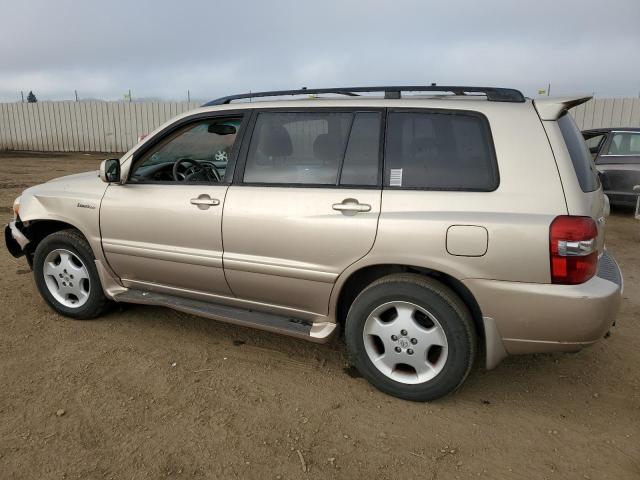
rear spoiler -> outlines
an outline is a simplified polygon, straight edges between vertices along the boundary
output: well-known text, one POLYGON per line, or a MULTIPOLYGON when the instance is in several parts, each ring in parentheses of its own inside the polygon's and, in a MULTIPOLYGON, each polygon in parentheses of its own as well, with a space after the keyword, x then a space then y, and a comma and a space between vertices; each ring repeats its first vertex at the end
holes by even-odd
POLYGON ((586 102, 593 98, 590 96, 577 97, 550 97, 537 99, 533 100, 534 105, 539 115, 542 120, 556 120, 570 109, 586 102))

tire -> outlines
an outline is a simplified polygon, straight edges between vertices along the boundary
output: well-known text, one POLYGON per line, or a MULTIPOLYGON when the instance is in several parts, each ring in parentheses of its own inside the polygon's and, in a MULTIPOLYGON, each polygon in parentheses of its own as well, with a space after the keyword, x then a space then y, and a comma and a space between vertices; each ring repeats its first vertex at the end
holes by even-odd
POLYGON ((69 229, 56 232, 49 235, 40 242, 35 250, 33 265, 35 283, 41 295, 53 310, 67 317, 86 320, 98 317, 108 309, 111 303, 104 294, 95 263, 95 257, 86 239, 78 231, 69 229))
POLYGON ((472 368, 476 350, 476 335, 471 314, 462 300, 448 287, 434 279, 416 274, 404 273, 386 276, 374 282, 363 290, 352 303, 346 319, 345 334, 348 351, 353 365, 373 386, 390 395, 412 401, 431 401, 450 394, 460 387, 472 368))

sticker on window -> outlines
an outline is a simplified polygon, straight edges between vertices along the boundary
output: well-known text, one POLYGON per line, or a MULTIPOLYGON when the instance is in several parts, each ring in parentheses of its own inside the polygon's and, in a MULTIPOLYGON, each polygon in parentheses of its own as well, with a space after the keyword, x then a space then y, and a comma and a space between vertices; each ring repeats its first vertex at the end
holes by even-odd
POLYGON ((392 187, 401 187, 402 185, 402 175, 403 169, 401 168, 399 169, 390 169, 390 178, 389 185, 392 187))

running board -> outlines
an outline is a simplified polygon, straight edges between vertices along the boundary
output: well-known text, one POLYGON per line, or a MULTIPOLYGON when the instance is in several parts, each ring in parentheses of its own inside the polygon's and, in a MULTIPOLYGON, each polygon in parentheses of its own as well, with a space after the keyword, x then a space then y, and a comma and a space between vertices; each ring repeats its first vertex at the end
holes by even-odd
POLYGON ((162 306, 186 313, 234 324, 296 337, 320 343, 326 342, 335 329, 336 324, 327 322, 316 324, 309 321, 269 313, 217 304, 161 293, 129 289, 121 293, 114 295, 114 300, 120 302, 162 306))

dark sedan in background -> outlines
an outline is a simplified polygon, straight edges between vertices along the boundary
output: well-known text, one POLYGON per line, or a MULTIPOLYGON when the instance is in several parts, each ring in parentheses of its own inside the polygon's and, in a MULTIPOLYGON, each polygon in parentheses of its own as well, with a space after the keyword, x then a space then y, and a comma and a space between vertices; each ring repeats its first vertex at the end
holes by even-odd
POLYGON ((603 128, 582 131, 583 135, 594 159, 595 164, 599 172, 605 193, 609 198, 611 204, 616 205, 635 206, 637 197, 640 193, 640 187, 634 191, 634 187, 640 185, 640 128, 603 128))

